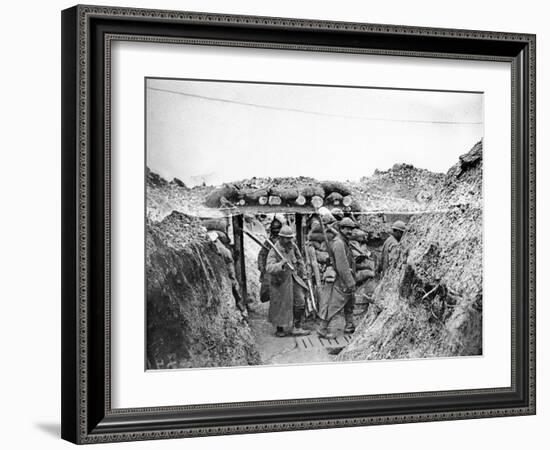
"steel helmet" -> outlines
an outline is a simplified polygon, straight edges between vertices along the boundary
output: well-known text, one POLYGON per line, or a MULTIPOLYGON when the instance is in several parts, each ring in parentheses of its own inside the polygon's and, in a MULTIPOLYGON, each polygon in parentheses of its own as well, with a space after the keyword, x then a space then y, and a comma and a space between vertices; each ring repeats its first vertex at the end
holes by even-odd
POLYGON ((392 226, 392 229, 397 230, 404 232, 406 231, 406 225, 403 221, 399 220, 398 220, 394 222, 392 226))
POLYGON ((321 207, 323 208, 319 208, 318 213, 321 220, 322 220, 323 224, 328 224, 332 223, 336 221, 336 219, 326 207, 321 207))
POLYGON ((295 235, 291 227, 287 225, 284 225, 281 229, 278 234, 279 237, 291 238, 295 236, 295 235))
POLYGON ((314 233, 323 231, 322 230, 322 229, 319 221, 315 219, 316 220, 313 220, 311 224, 311 228, 310 232, 314 233))
POLYGON ((339 226, 340 228, 345 227, 351 228, 353 229, 357 227, 356 223, 350 218, 349 217, 345 217, 340 221, 339 226))

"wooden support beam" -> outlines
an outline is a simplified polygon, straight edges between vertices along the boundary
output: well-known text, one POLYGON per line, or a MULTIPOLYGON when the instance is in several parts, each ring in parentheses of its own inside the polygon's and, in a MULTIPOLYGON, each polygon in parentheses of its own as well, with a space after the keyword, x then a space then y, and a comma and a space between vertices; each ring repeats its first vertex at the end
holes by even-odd
POLYGON ((232 223, 234 242, 234 259, 236 276, 240 286, 243 303, 246 305, 248 302, 245 264, 244 241, 243 231, 244 222, 244 218, 243 214, 232 215, 232 223))
POLYGON ((295 213, 296 238, 298 247, 299 248, 302 253, 303 251, 303 241, 304 243, 303 234, 303 215, 300 213, 295 213))

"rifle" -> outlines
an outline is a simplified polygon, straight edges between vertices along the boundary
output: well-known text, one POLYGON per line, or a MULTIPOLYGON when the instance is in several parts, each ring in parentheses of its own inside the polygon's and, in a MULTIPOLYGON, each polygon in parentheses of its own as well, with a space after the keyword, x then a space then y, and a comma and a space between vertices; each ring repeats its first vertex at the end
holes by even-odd
POLYGON ((263 243, 252 233, 243 228, 243 230, 242 231, 257 243, 261 246, 264 247, 266 242, 269 246, 270 246, 281 259, 281 260, 285 262, 292 272, 296 272, 296 270, 292 264, 285 258, 270 239, 266 237, 264 243, 263 243))
MULTIPOLYGON (((270 239, 266 237, 265 239, 265 243, 263 243, 252 233, 244 229, 242 231, 262 247, 267 243, 290 269, 293 273, 297 274, 297 272, 293 265, 285 258, 270 239)), ((310 304, 307 305, 310 311, 317 311, 317 308, 315 304, 313 294, 313 290, 311 285, 311 281, 308 277, 308 281, 307 285, 309 292, 311 296, 310 304)))
MULTIPOLYGON (((311 280, 311 275, 307 277, 308 292, 310 296, 310 299, 308 303, 308 309, 311 311, 318 312, 311 280)), ((305 253, 306 261, 308 268, 312 268, 312 267, 309 255, 307 248, 304 249, 305 253)))

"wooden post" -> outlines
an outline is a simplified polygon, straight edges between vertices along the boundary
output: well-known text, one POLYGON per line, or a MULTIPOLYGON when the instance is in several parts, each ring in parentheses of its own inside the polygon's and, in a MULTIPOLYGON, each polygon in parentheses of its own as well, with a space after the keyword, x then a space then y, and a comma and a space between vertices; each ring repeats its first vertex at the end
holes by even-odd
POLYGON ((232 223, 234 242, 234 259, 236 276, 240 286, 242 300, 244 305, 248 305, 246 275, 245 264, 244 241, 243 231, 244 221, 244 214, 232 215, 232 223))
POLYGON ((304 239, 303 238, 303 217, 302 213, 295 213, 296 238, 298 247, 302 253, 302 255, 304 251, 303 244, 304 239))

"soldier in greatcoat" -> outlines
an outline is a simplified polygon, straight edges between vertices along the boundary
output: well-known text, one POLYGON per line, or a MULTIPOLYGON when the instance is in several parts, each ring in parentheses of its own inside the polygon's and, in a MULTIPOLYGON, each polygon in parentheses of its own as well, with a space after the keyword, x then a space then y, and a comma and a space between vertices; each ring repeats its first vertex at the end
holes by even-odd
POLYGON ((283 337, 289 334, 297 336, 309 335, 309 331, 303 329, 301 325, 305 307, 305 296, 308 288, 303 279, 305 274, 305 266, 300 252, 293 239, 295 235, 290 226, 284 225, 278 234, 278 239, 275 245, 276 251, 273 247, 268 254, 266 264, 266 271, 270 276, 270 302, 268 314, 268 319, 276 328, 276 336, 283 337))
POLYGON ((377 268, 377 272, 378 278, 382 278, 389 267, 391 262, 396 260, 399 257, 400 247, 399 243, 406 229, 405 222, 398 220, 393 223, 391 233, 384 243, 381 252, 380 262, 377 268))
MULTIPOLYGON (((266 243, 260 250, 257 263, 260 274, 259 281, 260 279, 260 301, 264 303, 270 301, 270 275, 266 271, 266 266, 267 258, 270 248, 266 243)), ((274 218, 271 223, 269 229, 270 239, 273 243, 277 241, 279 232, 283 226, 280 220, 274 218)))
POLYGON ((327 330, 331 319, 343 309, 346 323, 344 332, 350 334, 355 331, 355 326, 353 322, 353 311, 355 300, 355 290, 356 286, 355 275, 355 260, 353 255, 349 246, 349 240, 356 225, 352 219, 346 217, 340 221, 339 228, 339 233, 329 242, 331 257, 333 261, 335 276, 334 281, 328 290, 328 294, 319 312, 320 325, 318 329, 318 333, 321 337, 330 338, 335 337, 327 330))

